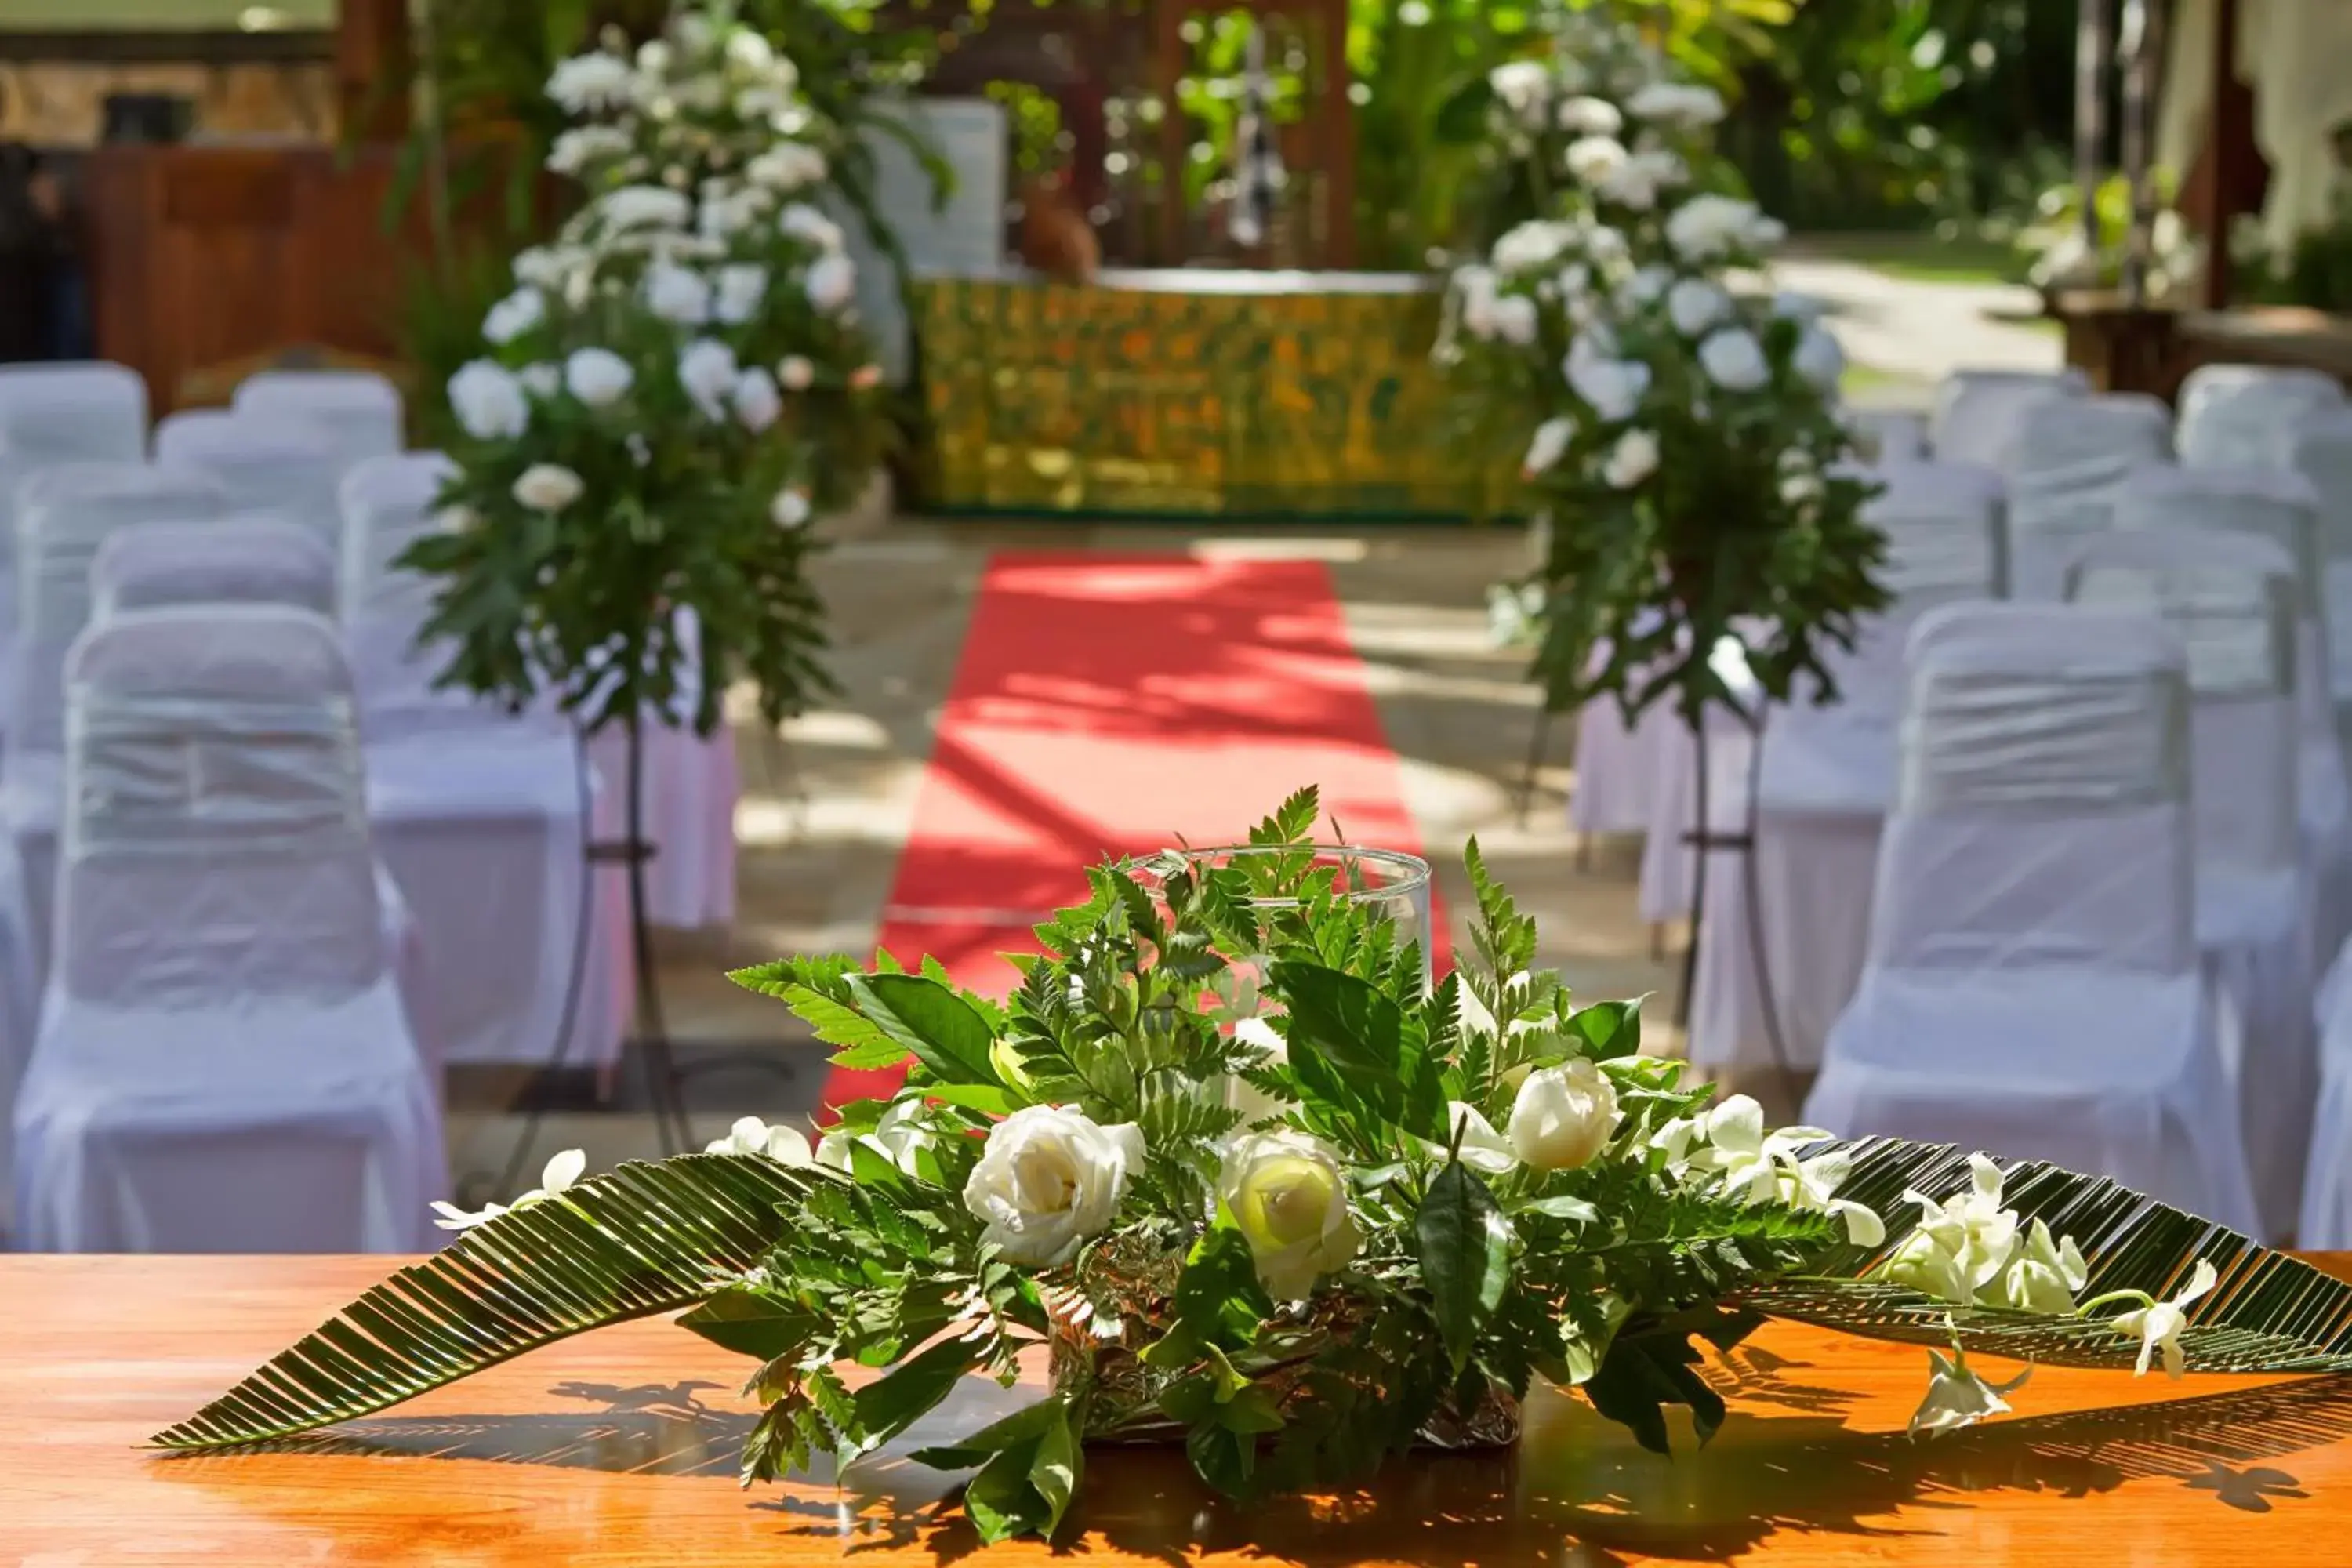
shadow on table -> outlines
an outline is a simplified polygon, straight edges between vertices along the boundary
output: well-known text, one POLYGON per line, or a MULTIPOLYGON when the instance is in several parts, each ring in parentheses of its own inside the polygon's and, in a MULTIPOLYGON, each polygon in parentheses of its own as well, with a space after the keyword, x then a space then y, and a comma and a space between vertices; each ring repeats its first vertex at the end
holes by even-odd
MULTIPOLYGON (((1231 1502, 1206 1489, 1173 1447, 1090 1448, 1085 1490, 1064 1537, 1076 1553, 1110 1550, 1176 1563, 1201 1551, 1243 1550, 1311 1562, 1379 1561, 1450 1568, 1465 1561, 1540 1561, 1571 1568, 1609 1568, 1628 1557, 1725 1561, 1786 1532, 1901 1539, 1941 1533, 1919 1510, 1960 1509, 1970 1496, 2011 1490, 2078 1498, 2168 1478, 2231 1509, 2264 1513, 2307 1498, 2294 1473, 2268 1463, 2352 1439, 2352 1378, 2319 1378, 2167 1402, 2014 1419, 1927 1441, 1852 1430, 1840 1413, 1853 1396, 1784 1377, 1793 1368, 1750 1361, 1739 1371, 1739 1402, 1709 1447, 1668 1460, 1644 1451, 1580 1400, 1543 1394, 1529 1401, 1526 1437, 1517 1449, 1481 1455, 1426 1455, 1390 1465, 1374 1486, 1327 1495, 1231 1502)), ((550 1392, 603 1407, 581 1413, 372 1418, 246 1452, 394 1456, 559 1467, 619 1474, 732 1478, 752 1416, 702 1405, 709 1383, 635 1387, 563 1384, 550 1392)), ((837 1492, 828 1470, 751 1497, 746 1506, 783 1515, 792 1533, 835 1539, 849 1552, 916 1547, 947 1563, 980 1549, 961 1510, 942 1500, 959 1479, 904 1460, 903 1451, 999 1417, 1034 1394, 977 1382, 896 1444, 844 1471, 837 1492)), ((165 1468, 220 1477, 235 1455, 174 1457, 165 1468)))

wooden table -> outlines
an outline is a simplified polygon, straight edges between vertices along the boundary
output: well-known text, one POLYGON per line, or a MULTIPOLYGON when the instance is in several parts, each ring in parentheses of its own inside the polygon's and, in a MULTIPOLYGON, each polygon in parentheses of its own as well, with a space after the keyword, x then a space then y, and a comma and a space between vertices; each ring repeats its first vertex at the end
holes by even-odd
MULTIPOLYGON (((272 1454, 165 1458, 136 1447, 382 1276, 385 1259, 183 1259, 0 1258, 0 1564, 118 1568, 135 1563, 663 1565, 800 1563, 859 1552, 868 1563, 938 1563, 975 1547, 959 1514, 940 1515, 938 1476, 887 1460, 839 1490, 827 1479, 740 1492, 732 1473, 749 1415, 732 1391, 748 1365, 658 1321, 613 1329, 553 1347, 397 1410, 272 1454)), ((1232 1508, 1203 1492, 1176 1457, 1159 1451, 1097 1451, 1070 1542, 1095 1565, 1219 1557, 1229 1561, 1604 1568, 1690 1560, 1778 1565, 2112 1563, 2123 1568, 2243 1563, 2267 1568, 2337 1568, 2352 1555, 2352 1380, 2195 1379, 2183 1384, 2044 1370, 2019 1394, 2020 1415, 1954 1437, 1913 1444, 1900 1431, 1923 1387, 1924 1353, 1774 1325, 1719 1373, 1733 1413, 1711 1448, 1669 1461, 1643 1452, 1578 1401, 1539 1394, 1517 1454, 1400 1461, 1361 1493, 1232 1508)), ((1009 1408, 1026 1395, 982 1384, 969 1407, 1009 1408)), ((993 1552, 991 1562, 1043 1562, 1044 1549, 1026 1542, 993 1552)))

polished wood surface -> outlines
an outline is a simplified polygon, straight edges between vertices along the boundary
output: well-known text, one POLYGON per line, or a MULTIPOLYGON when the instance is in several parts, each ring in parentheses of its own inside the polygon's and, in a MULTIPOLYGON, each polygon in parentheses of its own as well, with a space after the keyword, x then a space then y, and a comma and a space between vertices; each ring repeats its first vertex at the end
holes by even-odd
MULTIPOLYGON (((880 1565, 945 1563, 977 1548, 959 1514, 937 1508, 940 1478, 884 1457, 847 1478, 740 1491, 732 1471, 750 1414, 734 1389, 749 1365, 660 1321, 622 1326, 550 1348, 388 1413, 270 1453, 170 1458, 138 1447, 388 1271, 385 1258, 0 1258, 0 1563, 82 1568, 147 1563, 656 1565, 793 1564, 856 1555, 880 1565)), ((1924 1385, 1925 1353, 1775 1324, 1714 1373, 1733 1402, 1730 1419, 1709 1449, 1668 1460, 1644 1452, 1576 1400, 1539 1395, 1516 1453, 1402 1459, 1359 1493, 1234 1507, 1211 1496, 1164 1450, 1095 1450, 1068 1546, 1095 1564, 1209 1561, 1616 1568, 1682 1561, 1832 1568, 1866 1564, 2339 1567, 2352 1552, 2352 1379, 2197 1378, 2184 1383, 2045 1369, 2016 1395, 2020 1414, 1961 1435, 1915 1444, 1901 1430, 1924 1385)), ((982 1383, 959 1409, 971 1422, 1030 1397, 982 1383)), ((1043 1563, 1046 1549, 1026 1542, 987 1552, 987 1562, 1043 1563)))

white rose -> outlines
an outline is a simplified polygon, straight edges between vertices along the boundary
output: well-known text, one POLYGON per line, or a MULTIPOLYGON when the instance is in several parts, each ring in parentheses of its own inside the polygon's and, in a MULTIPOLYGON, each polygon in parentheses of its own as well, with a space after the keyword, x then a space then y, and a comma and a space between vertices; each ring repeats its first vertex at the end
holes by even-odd
POLYGON ((602 407, 613 404, 628 392, 634 382, 634 371, 626 360, 614 352, 596 346, 575 351, 564 363, 564 384, 574 397, 592 407, 602 407))
POLYGON ((1625 489, 1639 484, 1655 471, 1661 457, 1658 438, 1650 430, 1628 430, 1612 448, 1603 467, 1603 478, 1613 489, 1625 489))
MULTIPOLYGON (((1491 253, 1493 273, 1512 274, 1550 269, 1577 239, 1577 230, 1567 223, 1550 220, 1533 220, 1515 226, 1497 239, 1491 253)), ((1491 283, 1492 274, 1481 268, 1471 274, 1474 285, 1478 275, 1485 275, 1491 283)))
POLYGON ((738 376, 738 365, 733 351, 724 343, 706 337, 690 343, 680 353, 677 372, 681 385, 706 417, 716 420, 726 417, 738 376))
POLYGON ((523 367, 516 373, 517 380, 531 396, 543 401, 554 397, 562 388, 562 377, 561 368, 551 363, 536 363, 523 367))
POLYGON ((1493 320, 1496 334, 1505 342, 1517 346, 1527 346, 1536 342, 1538 327, 1538 313, 1534 300, 1522 295, 1498 297, 1493 308, 1493 320))
POLYGON ((779 142, 751 161, 743 171, 745 177, 755 184, 778 191, 791 191, 823 181, 829 172, 825 156, 816 149, 796 142, 779 142))
POLYGON ((558 64, 545 86, 546 95, 568 113, 575 116, 588 111, 623 107, 629 101, 635 78, 628 62, 614 56, 598 52, 570 58, 558 64))
POLYGON ((1765 385, 1770 380, 1770 367, 1756 337, 1744 328, 1728 328, 1712 333, 1699 345, 1700 364, 1710 380, 1726 390, 1736 392, 1753 391, 1765 385))
POLYGON ((1607 357, 1607 351, 1593 346, 1593 337, 1580 334, 1565 360, 1564 372, 1572 389, 1605 423, 1629 418, 1637 409, 1651 383, 1652 370, 1646 363, 1607 357))
POLYGON ((1646 305, 1654 303, 1666 294, 1675 279, 1671 268, 1655 264, 1642 268, 1626 279, 1623 288, 1624 296, 1634 304, 1646 305))
POLYGON ((712 301, 710 284, 700 273, 661 259, 647 269, 642 285, 647 308, 663 320, 683 326, 701 325, 710 318, 712 301))
POLYGON ((1319 1277, 1343 1268, 1360 1248, 1360 1232, 1349 1207, 1339 1161, 1327 1145, 1307 1134, 1286 1131, 1244 1135, 1228 1148, 1219 1177, 1217 1193, 1250 1245, 1262 1284, 1276 1300, 1304 1300, 1319 1277))
POLYGON ((541 463, 530 466, 515 482, 512 491, 515 500, 527 508, 542 512, 560 511, 577 500, 583 492, 585 486, 578 474, 562 465, 541 463))
POLYGON ((599 211, 606 226, 618 232, 646 228, 670 230, 682 228, 691 220, 693 202, 680 192, 652 185, 629 185, 614 190, 600 199, 599 211))
POLYGON ((814 245, 825 253, 838 252, 844 247, 845 237, 840 226, 815 208, 803 203, 794 203, 786 206, 779 216, 778 226, 781 233, 814 245))
POLYGON ((647 77, 659 77, 667 74, 672 65, 673 56, 671 47, 665 39, 651 39, 639 46, 635 58, 638 71, 647 77))
POLYGON ((1792 356, 1792 367, 1809 383, 1824 391, 1834 389, 1839 384, 1845 370, 1845 358, 1843 349, 1833 335, 1817 324, 1810 324, 1803 330, 1792 356))
POLYGON ((1816 474, 1796 470, 1782 476, 1779 482, 1779 493, 1783 502, 1794 507, 1802 507, 1819 500, 1824 492, 1823 480, 1816 474))
POLYGON ((1520 59, 1496 68, 1489 72, 1488 82, 1496 99, 1523 124, 1538 125, 1550 91, 1550 75, 1541 62, 1520 59))
POLYGON ((1645 86, 1633 95, 1625 108, 1637 119, 1696 129, 1714 124, 1722 120, 1726 111, 1723 99, 1713 89, 1700 85, 1658 82, 1645 86))
POLYGON ((1077 1111, 1051 1106, 1030 1106, 992 1125, 962 1195, 966 1205, 986 1226, 984 1240, 998 1244, 1008 1261, 1047 1268, 1067 1262, 1084 1242, 1111 1226, 1133 1172, 1143 1163, 1145 1149, 1141 1132, 1132 1122, 1105 1128, 1077 1111))
POLYGON ((1661 150, 1638 153, 1598 182, 1601 196, 1643 213, 1655 206, 1659 192, 1667 185, 1680 184, 1687 175, 1687 168, 1676 154, 1661 150))
MULTIPOLYGON (((1235 1074, 1227 1079, 1227 1104, 1244 1114, 1243 1129, 1279 1115, 1289 1108, 1290 1104, 1235 1074)), ((1256 1047, 1266 1054, 1262 1067, 1286 1066, 1288 1059, 1286 1042, 1263 1017, 1249 1017, 1237 1022, 1233 1032, 1236 1041, 1256 1047)))
POLYGON ((1594 225, 1581 231, 1581 243, 1588 257, 1597 266, 1609 267, 1626 261, 1631 256, 1631 243, 1622 230, 1604 225, 1594 225))
POLYGON ((1580 1057, 1561 1066, 1532 1072, 1520 1087, 1507 1124, 1508 1141, 1521 1161, 1538 1170, 1574 1169, 1587 1164, 1603 1150, 1612 1135, 1619 1110, 1613 1085, 1593 1062, 1580 1057))
POLYGON ((831 252, 819 258, 808 270, 804 285, 809 300, 821 311, 828 313, 837 311, 851 302, 855 296, 856 279, 855 264, 845 254, 831 252))
POLYGON ((483 336, 491 343, 504 345, 541 324, 546 317, 545 299, 537 288, 522 287, 499 301, 487 312, 482 328, 483 336))
POLYGON ((567 287, 573 274, 585 261, 585 254, 571 247, 544 246, 527 247, 515 256, 512 265, 512 273, 518 283, 546 290, 562 290, 567 287))
POLYGON ((779 526, 788 529, 795 529, 804 526, 810 520, 812 510, 809 499, 805 492, 795 489, 787 489, 778 491, 771 505, 771 520, 779 526))
POLYGON ((751 27, 738 27, 728 35, 725 47, 725 57, 730 65, 747 74, 763 74, 773 65, 775 58, 772 47, 762 35, 751 27))
POLYGON ((602 125, 574 127, 561 133, 552 144, 544 164, 550 172, 565 176, 578 175, 593 163, 625 154, 633 145, 628 135, 616 127, 602 125))
POLYGON ((1572 134, 1587 136, 1616 136, 1622 128, 1623 117, 1616 107, 1605 100, 1590 96, 1570 98, 1560 105, 1557 114, 1557 122, 1560 130, 1572 134))
POLYGON ((750 321, 757 313, 765 299, 769 283, 768 268, 757 264, 743 263, 726 266, 719 271, 714 310, 719 321, 738 326, 750 321))
POLYGON ((814 378, 814 366, 807 357, 791 354, 779 363, 776 373, 779 381, 783 387, 793 390, 804 390, 813 384, 814 378))
POLYGON ((1765 222, 1752 203, 1706 192, 1688 199, 1666 219, 1665 231, 1669 246, 1686 261, 1702 263, 1721 258, 1756 242, 1760 225, 1765 222))
POLYGON ((809 1140, 797 1129, 785 1125, 770 1126, 758 1117, 746 1117, 735 1121, 729 1134, 708 1144, 704 1152, 711 1154, 761 1155, 788 1166, 803 1166, 811 1163, 813 1157, 809 1140))
POLYGON ((1726 319, 1731 312, 1731 300, 1723 289, 1709 280, 1687 278, 1673 285, 1666 297, 1669 315, 1678 331, 1687 337, 1697 337, 1726 319))
POLYGON ((451 377, 446 390, 454 414, 469 435, 479 440, 509 439, 521 435, 529 426, 530 414, 523 385, 512 373, 489 361, 478 360, 468 363, 451 377))
POLYGON ((1611 136, 1588 136, 1572 142, 1566 150, 1565 164, 1572 177, 1586 184, 1598 184, 1609 179, 1625 166, 1629 154, 1623 144, 1611 136))
POLYGON ((1523 460, 1522 474, 1530 477, 1547 471, 1555 466, 1565 453, 1573 437, 1575 427, 1572 420, 1565 416, 1558 416, 1546 421, 1537 428, 1523 460))
POLYGON ((733 388, 732 400, 736 416, 747 429, 755 433, 766 430, 775 423, 782 411, 782 397, 773 377, 764 368, 751 367, 740 373, 733 388))

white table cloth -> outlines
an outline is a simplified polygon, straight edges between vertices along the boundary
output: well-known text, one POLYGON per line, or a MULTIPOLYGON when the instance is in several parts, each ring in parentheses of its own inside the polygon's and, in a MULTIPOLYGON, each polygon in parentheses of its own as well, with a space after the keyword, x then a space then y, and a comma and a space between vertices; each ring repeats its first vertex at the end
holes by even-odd
POLYGON ((74 693, 58 965, 15 1113, 22 1244, 33 1249, 93 1251, 417 1251, 433 1245, 425 1207, 446 1185, 436 1097, 385 957, 349 679, 332 626, 307 612, 273 606, 207 606, 124 614, 79 641, 67 674, 74 693))
POLYGON ((1952 605, 1924 617, 1914 636, 1899 801, 1880 857, 1867 964, 1855 997, 1835 1026, 1805 1118, 1832 1131, 1956 1142, 2008 1158, 2040 1158, 2102 1174, 2240 1230, 2259 1225, 2222 1053, 2228 1005, 2202 973, 2195 944, 2187 770, 2188 692, 2181 646, 2155 617, 2067 606, 1952 605))

